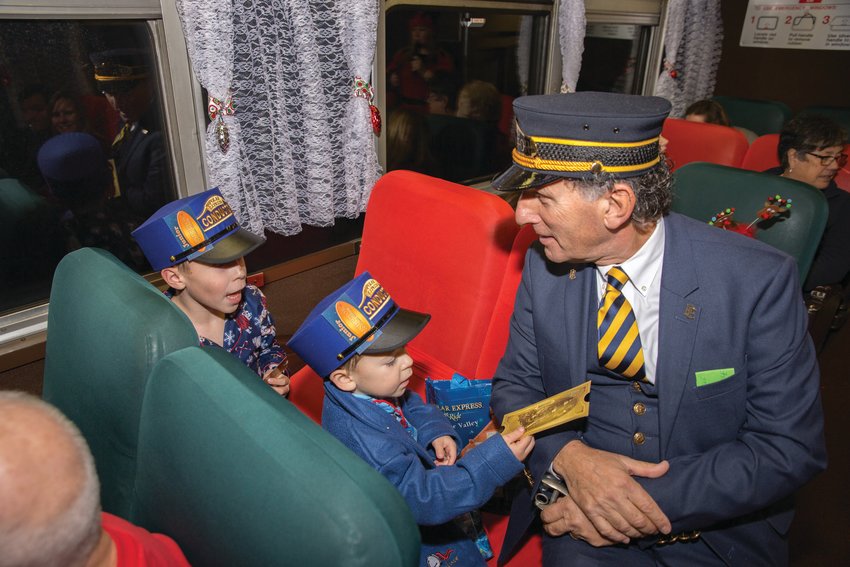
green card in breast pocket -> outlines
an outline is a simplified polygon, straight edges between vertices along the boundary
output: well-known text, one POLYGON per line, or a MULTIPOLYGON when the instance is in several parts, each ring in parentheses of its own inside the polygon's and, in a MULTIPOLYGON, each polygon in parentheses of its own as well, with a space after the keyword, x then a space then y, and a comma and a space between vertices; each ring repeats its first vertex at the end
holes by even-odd
POLYGON ((706 386, 726 379, 735 374, 735 368, 725 368, 723 369, 718 369, 702 371, 695 373, 697 387, 706 386))

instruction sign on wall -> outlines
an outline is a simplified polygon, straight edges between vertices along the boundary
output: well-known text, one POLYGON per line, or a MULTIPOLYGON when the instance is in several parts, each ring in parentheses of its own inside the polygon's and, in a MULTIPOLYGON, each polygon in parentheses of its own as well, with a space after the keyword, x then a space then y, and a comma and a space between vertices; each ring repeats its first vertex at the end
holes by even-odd
POLYGON ((741 35, 740 45, 748 47, 831 50, 850 50, 850 0, 750 0, 741 35))

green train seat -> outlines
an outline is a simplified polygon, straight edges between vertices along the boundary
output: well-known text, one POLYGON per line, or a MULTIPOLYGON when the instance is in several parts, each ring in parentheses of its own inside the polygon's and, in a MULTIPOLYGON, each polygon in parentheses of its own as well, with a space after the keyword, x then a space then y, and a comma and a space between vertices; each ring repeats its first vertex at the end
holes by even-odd
POLYGON ((769 196, 778 194, 794 200, 790 213, 771 222, 769 227, 757 230, 756 238, 774 246, 794 257, 797 261, 801 284, 805 280, 824 230, 828 214, 827 202, 821 191, 807 184, 772 175, 702 162, 694 162, 679 168, 674 174, 674 191, 673 210, 706 223, 718 212, 729 207, 735 207, 735 220, 748 222, 755 218, 769 196))
POLYGON ((106 251, 93 248, 84 248, 68 254, 57 266, 51 289, 47 334, 43 397, 67 415, 81 430, 93 453, 101 485, 101 503, 105 511, 131 519, 138 433, 143 393, 151 370, 156 362, 170 352, 198 343, 198 337, 189 319, 157 289, 106 251))
POLYGON ((240 361, 222 349, 192 346, 170 354, 157 363, 149 381, 142 410, 138 456, 136 523, 174 538, 193 565, 215 566, 326 565, 413 566, 419 561, 420 533, 403 498, 388 481, 285 399, 277 395, 240 361))
POLYGON ((760 135, 780 132, 784 124, 791 116, 791 110, 786 104, 778 101, 748 99, 726 96, 716 96, 712 98, 722 105, 728 116, 733 126, 743 127, 760 135))

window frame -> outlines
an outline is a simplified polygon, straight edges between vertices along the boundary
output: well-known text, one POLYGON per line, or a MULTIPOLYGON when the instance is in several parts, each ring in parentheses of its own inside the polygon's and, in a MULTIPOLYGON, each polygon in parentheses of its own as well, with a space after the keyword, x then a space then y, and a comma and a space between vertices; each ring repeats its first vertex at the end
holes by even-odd
MULTIPOLYGON (((554 40, 557 36, 557 8, 555 0, 548 2, 473 0, 460 2, 449 0, 427 0, 423 1, 401 0, 383 0, 379 16, 375 57, 372 73, 373 83, 376 87, 378 108, 385 121, 387 116, 386 99, 386 67, 388 63, 386 53, 386 12, 395 7, 419 7, 423 9, 436 8, 444 8, 470 10, 483 9, 517 13, 540 12, 548 12, 549 18, 546 41, 546 65, 543 76, 544 92, 556 92, 560 81, 560 59, 559 46, 554 40), (552 62, 557 53, 557 68, 552 62)), ((386 134, 378 138, 376 147, 379 161, 386 168, 387 156, 386 134)))
MULTIPOLYGON (((144 22, 150 31, 157 65, 161 107, 166 125, 167 141, 177 195, 182 197, 203 191, 206 187, 207 173, 203 150, 204 137, 198 133, 205 132, 204 114, 205 102, 201 100, 201 87, 191 70, 189 58, 175 2, 166 0, 160 4, 159 0, 110 0, 108 7, 90 0, 31 0, 26 4, 0 4, 0 20, 74 20, 127 21, 144 22)), ((4 356, 18 344, 23 347, 29 337, 37 337, 46 331, 49 301, 39 303, 21 306, 18 310, 0 316, 0 347, 4 356)))

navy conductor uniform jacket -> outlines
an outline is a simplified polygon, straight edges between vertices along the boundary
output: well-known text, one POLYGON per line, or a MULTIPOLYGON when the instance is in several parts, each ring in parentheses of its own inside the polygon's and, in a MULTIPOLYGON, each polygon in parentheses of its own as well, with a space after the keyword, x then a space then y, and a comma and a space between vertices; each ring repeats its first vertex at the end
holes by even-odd
MULTIPOLYGON (((589 417, 567 428, 539 437, 528 462, 531 474, 538 482, 560 449, 571 440, 580 439, 589 446, 650 462, 670 461, 669 472, 657 479, 635 477, 672 522, 672 533, 699 530, 705 544, 729 565, 776 565, 787 561, 785 537, 793 516, 792 493, 826 466, 818 366, 807 328, 807 316, 794 259, 763 243, 674 214, 665 217, 665 244, 660 295, 658 359, 654 385, 631 383, 601 369, 596 355, 598 294, 595 265, 548 263, 538 243, 527 254, 511 323, 509 344, 494 378, 492 404, 497 417, 592 379, 589 417)), ((536 513, 529 493, 516 499, 503 551, 522 536, 536 513)), ((564 536, 546 545, 588 545, 564 536)), ((656 541, 632 542, 644 548, 656 541)))

